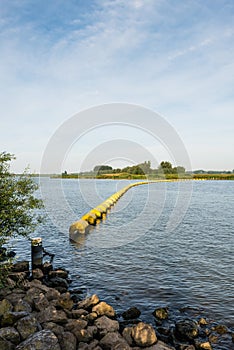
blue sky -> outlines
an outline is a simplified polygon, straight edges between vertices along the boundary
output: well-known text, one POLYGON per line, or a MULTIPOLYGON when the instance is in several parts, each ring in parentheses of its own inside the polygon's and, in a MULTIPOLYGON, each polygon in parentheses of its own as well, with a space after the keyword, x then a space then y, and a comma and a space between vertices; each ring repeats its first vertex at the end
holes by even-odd
MULTIPOLYGON (((234 2, 230 0, 183 1, 165 0, 130 0, 52 1, 0 0, 0 62, 1 90, 0 94, 1 112, 1 150, 12 152, 18 157, 12 169, 20 172, 29 164, 31 171, 39 171, 42 156, 48 142, 56 130, 60 126, 69 118, 80 111, 97 105, 115 102, 125 102, 144 106, 163 116, 177 132, 183 141, 189 155, 193 169, 205 169, 230 170, 234 169, 234 101, 233 97, 234 85, 234 2)), ((94 134, 88 139, 81 141, 68 156, 65 165, 68 171, 80 170, 82 161, 82 153, 87 155, 102 142, 94 134)), ((164 151, 155 148, 157 162, 164 159, 166 155, 164 151)), ((139 137, 129 130, 129 138, 134 142, 139 141, 139 137)), ((141 134, 141 142, 143 146, 149 142, 141 134)), ((134 161, 143 161, 140 154, 134 161)), ((120 138, 114 130, 113 137, 120 138)), ((99 163, 98 154, 95 162, 99 163)), ((116 155, 113 149, 113 160, 116 155)))

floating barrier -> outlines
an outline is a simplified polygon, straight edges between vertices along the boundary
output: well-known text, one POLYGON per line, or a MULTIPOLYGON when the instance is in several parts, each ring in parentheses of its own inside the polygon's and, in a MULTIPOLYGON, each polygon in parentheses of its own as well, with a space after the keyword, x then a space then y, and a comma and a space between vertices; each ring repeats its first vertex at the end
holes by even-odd
POLYGON ((92 209, 87 213, 81 217, 81 219, 75 222, 70 226, 69 233, 70 240, 71 240, 75 242, 77 241, 80 234, 85 234, 88 230, 90 225, 95 226, 97 222, 100 222, 106 215, 108 210, 112 209, 111 208, 118 200, 121 197, 132 187, 151 183, 156 181, 145 181, 143 182, 139 182, 133 183, 123 188, 112 195, 103 202, 96 207, 92 209))
MULTIPOLYGON (((70 240, 75 242, 79 241, 80 234, 84 234, 89 231, 90 225, 95 226, 101 220, 105 218, 107 213, 111 208, 118 200, 122 196, 131 188, 136 186, 154 183, 159 182, 167 182, 184 181, 180 179, 181 180, 160 180, 150 181, 136 182, 128 185, 115 193, 108 198, 103 202, 96 207, 92 209, 87 213, 83 215, 81 219, 75 222, 70 226, 69 231, 69 236, 70 240)), ((184 180, 187 181, 189 180, 184 180)))

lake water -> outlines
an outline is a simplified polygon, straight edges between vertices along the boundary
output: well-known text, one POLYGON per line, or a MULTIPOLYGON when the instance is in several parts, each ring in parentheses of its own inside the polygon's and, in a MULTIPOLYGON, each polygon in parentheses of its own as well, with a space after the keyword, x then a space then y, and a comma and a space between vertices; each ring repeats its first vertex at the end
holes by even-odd
MULTIPOLYGON (((105 220, 80 239, 78 244, 69 242, 68 230, 71 223, 77 220, 91 208, 99 204, 110 195, 125 186, 129 182, 125 181, 56 179, 41 178, 42 193, 46 198, 49 217, 44 225, 33 236, 40 235, 43 239, 43 245, 49 251, 55 253, 55 265, 65 267, 70 271, 73 287, 81 288, 88 294, 97 293, 100 297, 113 305, 119 313, 131 306, 137 306, 141 311, 143 320, 151 320, 154 309, 159 306, 168 306, 175 314, 179 308, 189 306, 200 310, 201 314, 230 326, 234 325, 233 301, 234 297, 234 268, 233 259, 234 237, 234 181, 195 181, 180 187, 180 183, 158 183, 134 187, 125 194, 112 209, 105 220), (173 211, 176 206, 176 212, 173 217, 173 211), (175 225, 173 232, 169 229, 175 225), (187 204, 191 194, 191 202, 187 204)), ((16 242, 17 254, 21 257, 30 259, 30 242, 21 239, 16 242)))

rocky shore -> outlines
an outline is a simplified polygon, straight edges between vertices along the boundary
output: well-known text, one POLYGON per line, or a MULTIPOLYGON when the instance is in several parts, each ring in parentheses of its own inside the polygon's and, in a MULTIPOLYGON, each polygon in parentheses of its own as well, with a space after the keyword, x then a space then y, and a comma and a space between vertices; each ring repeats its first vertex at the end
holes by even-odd
POLYGON ((0 289, 0 350, 7 350, 87 350, 126 350, 130 349, 167 350, 187 350, 234 349, 234 334, 225 326, 208 320, 200 316, 196 319, 187 318, 186 313, 181 313, 181 318, 176 320, 171 319, 168 308, 156 308, 153 312, 156 324, 152 325, 142 322, 140 318, 141 312, 136 307, 132 307, 120 315, 117 315, 113 307, 95 295, 83 298, 79 290, 69 290, 69 279, 68 272, 63 269, 54 269, 51 263, 45 263, 41 269, 37 268, 30 274, 28 261, 15 263, 9 275, 5 288, 0 289))

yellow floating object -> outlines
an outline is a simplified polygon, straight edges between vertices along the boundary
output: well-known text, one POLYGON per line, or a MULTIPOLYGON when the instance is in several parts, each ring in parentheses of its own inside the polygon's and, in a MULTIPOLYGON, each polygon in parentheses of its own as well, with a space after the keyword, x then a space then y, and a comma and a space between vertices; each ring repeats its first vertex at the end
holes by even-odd
POLYGON ((107 210, 106 207, 102 206, 104 205, 100 205, 95 208, 96 209, 102 213, 102 215, 106 213, 107 210))
POLYGON ((71 225, 69 230, 70 238, 71 240, 71 236, 76 235, 79 233, 80 233, 84 234, 86 229, 89 225, 88 222, 82 219, 79 220, 75 222, 71 225))
POLYGON ((99 210, 95 208, 91 210, 90 213, 94 213, 92 214, 96 215, 97 218, 101 218, 102 216, 101 210, 100 212, 99 210))
POLYGON ((88 222, 88 224, 93 225, 95 225, 96 224, 97 216, 93 213, 90 212, 86 214, 82 217, 82 220, 84 220, 88 222))
POLYGON ((75 242, 79 242, 79 235, 87 232, 89 225, 96 225, 101 219, 105 221, 107 211, 116 203, 118 199, 126 193, 132 187, 146 184, 164 181, 167 182, 172 180, 158 180, 156 181, 146 181, 133 183, 126 186, 112 195, 99 205, 96 207, 92 209, 79 220, 74 223, 70 226, 69 233, 70 240, 71 240, 75 242))

